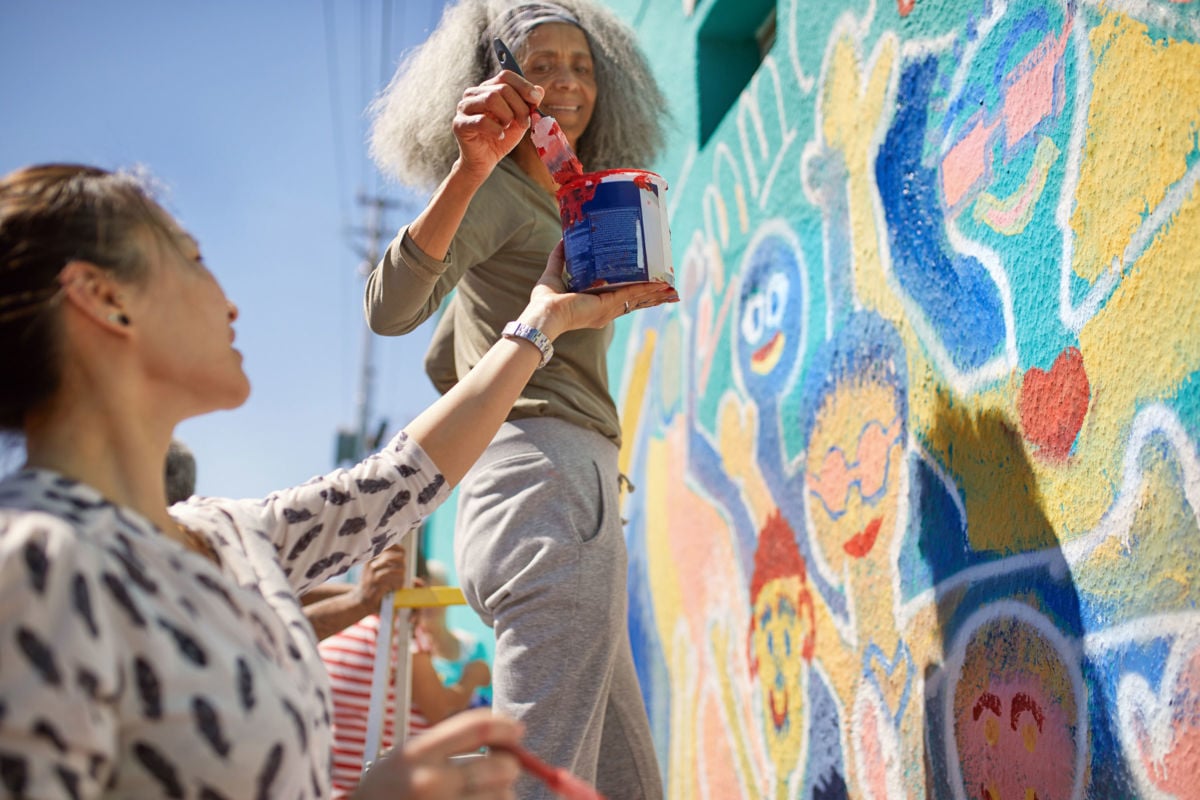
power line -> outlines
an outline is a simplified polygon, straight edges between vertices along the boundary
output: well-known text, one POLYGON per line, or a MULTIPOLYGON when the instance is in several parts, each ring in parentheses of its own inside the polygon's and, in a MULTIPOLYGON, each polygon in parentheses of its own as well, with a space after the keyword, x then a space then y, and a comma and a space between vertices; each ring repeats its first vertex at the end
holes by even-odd
POLYGON ((335 162, 335 172, 339 210, 341 218, 340 226, 344 228, 348 223, 349 214, 347 205, 348 189, 346 181, 347 166, 346 161, 346 149, 339 122, 342 112, 340 96, 340 77, 338 67, 338 55, 335 19, 332 0, 324 0, 324 20, 327 74, 329 89, 330 112, 335 162))

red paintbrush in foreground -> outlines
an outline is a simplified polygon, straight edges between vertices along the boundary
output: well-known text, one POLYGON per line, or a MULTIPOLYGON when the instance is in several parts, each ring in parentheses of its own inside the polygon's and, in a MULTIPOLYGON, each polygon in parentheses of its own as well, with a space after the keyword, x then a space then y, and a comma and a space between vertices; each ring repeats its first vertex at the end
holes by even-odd
POLYGON ((512 753, 524 769, 538 778, 565 800, 607 800, 595 788, 565 769, 552 767, 517 745, 492 748, 512 753))

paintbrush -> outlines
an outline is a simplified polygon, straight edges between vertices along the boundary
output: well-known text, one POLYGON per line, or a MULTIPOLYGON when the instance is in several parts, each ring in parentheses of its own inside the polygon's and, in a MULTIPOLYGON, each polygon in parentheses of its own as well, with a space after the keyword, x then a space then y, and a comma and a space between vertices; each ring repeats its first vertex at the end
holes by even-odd
MULTIPOLYGON (((561 186, 582 175, 583 169, 570 144, 556 120, 535 107, 531 109, 531 138, 541 159, 548 169, 555 182, 561 186)), ((515 58, 502 40, 496 37, 493 41, 495 53, 502 69, 506 69, 524 77, 522 72, 515 58)))
POLYGON ((542 761, 526 750, 516 745, 493 746, 491 749, 510 753, 516 757, 522 768, 541 780, 552 790, 565 800, 607 800, 595 788, 565 769, 553 767, 542 761))

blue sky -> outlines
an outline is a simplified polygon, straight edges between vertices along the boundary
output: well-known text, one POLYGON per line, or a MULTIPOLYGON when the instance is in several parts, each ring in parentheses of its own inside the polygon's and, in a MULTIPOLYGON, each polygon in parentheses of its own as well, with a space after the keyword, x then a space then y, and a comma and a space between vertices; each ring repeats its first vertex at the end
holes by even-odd
MULTIPOLYGON (((365 224, 365 211, 357 201, 360 192, 401 196, 401 190, 377 177, 366 157, 364 109, 404 50, 423 39, 440 14, 442 0, 215 0, 180 4, 145 0, 5 0, 0 5, 0 173, 39 161, 81 161, 109 168, 143 165, 165 186, 164 203, 199 240, 205 259, 241 312, 236 335, 254 391, 243 408, 187 421, 176 432, 196 453, 199 466, 198 492, 243 498, 297 483, 332 467, 335 430, 355 424, 363 350, 361 250, 366 238, 349 229, 365 224)), ((394 431, 437 397, 420 367, 431 326, 404 337, 375 340, 374 422, 386 417, 394 431)), ((406 221, 397 210, 384 220, 389 231, 406 221)))

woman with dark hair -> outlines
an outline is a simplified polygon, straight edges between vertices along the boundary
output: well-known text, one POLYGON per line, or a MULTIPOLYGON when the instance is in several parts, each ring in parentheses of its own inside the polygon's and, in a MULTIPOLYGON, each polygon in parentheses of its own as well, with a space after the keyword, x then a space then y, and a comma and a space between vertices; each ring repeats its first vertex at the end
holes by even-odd
MULTIPOLYGON (((232 345, 237 312, 204 264, 196 242, 129 176, 78 165, 41 165, 0 178, 0 429, 23 435, 27 464, 0 482, 0 788, 14 797, 327 797, 330 789, 329 684, 297 594, 382 551, 440 504, 489 442, 541 358, 528 342, 499 339, 472 372, 376 453, 357 465, 253 501, 195 497, 167 508, 163 466, 173 429, 184 418, 241 405, 250 391, 239 353, 232 345)), ((365 775, 356 797, 510 797, 518 766, 509 755, 451 762, 449 755, 518 742, 520 724, 484 713, 457 717, 401 751, 383 755, 365 775)), ((606 326, 629 303, 653 300, 653 291, 637 287, 606 297, 562 293, 560 249, 549 263, 518 319, 551 340, 569 329, 606 326)))
MULTIPOLYGON (((509 0, 461 0, 449 6, 428 40, 408 56, 375 106, 372 152, 379 165, 409 185, 436 187, 425 209, 397 235, 366 283, 365 308, 371 329, 383 335, 407 334, 445 305, 426 358, 427 373, 442 392, 471 373, 492 339, 524 334, 509 324, 562 232, 554 180, 524 129, 511 129, 511 120, 523 120, 531 102, 556 120, 587 171, 647 166, 661 147, 664 100, 630 29, 601 4, 587 0, 513 3, 509 0), (492 48, 497 37, 510 48, 527 80, 501 68, 492 48)), ((606 352, 614 332, 607 327, 564 335, 555 345, 554 358, 535 373, 497 436, 460 490, 455 545, 456 569, 468 601, 497 634, 492 691, 496 708, 525 722, 527 746, 543 759, 576 772, 609 797, 659 797, 663 789, 626 631, 626 551, 621 523, 618 460, 621 422, 609 391, 606 352)), ((522 797, 546 797, 545 789, 525 780, 517 786, 522 797)), ((662 301, 677 301, 674 289, 660 283, 662 301)))

